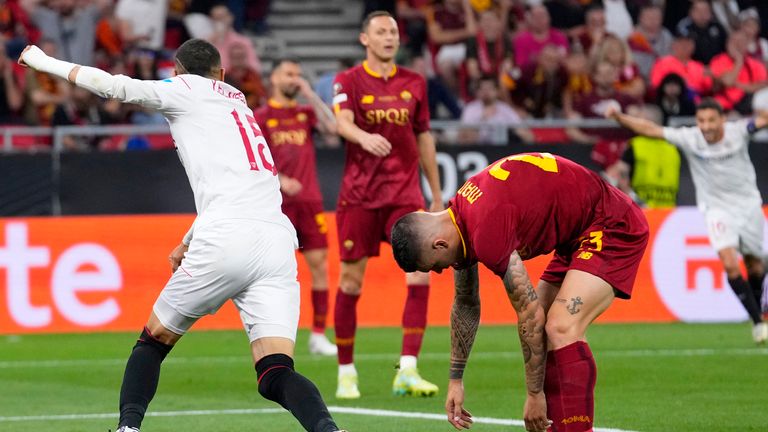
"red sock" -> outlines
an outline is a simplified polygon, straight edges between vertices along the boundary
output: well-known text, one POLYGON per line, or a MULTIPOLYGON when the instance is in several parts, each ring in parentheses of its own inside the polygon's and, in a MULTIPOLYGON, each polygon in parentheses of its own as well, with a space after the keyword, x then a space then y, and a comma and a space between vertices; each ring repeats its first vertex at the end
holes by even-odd
POLYGON ((349 364, 353 363, 354 338, 356 329, 356 305, 360 295, 351 295, 343 293, 340 288, 337 292, 334 315, 336 342, 338 349, 338 360, 339 364, 349 364))
POLYGON ((408 293, 402 319, 403 335, 403 339, 401 355, 418 356, 422 344, 427 318, 427 310, 429 294, 429 285, 408 285, 408 293))
POLYGON ((554 422, 549 432, 577 432, 592 431, 594 416, 594 390, 596 382, 596 365, 590 349, 587 343, 579 341, 553 351, 548 351, 544 389, 546 396, 548 418, 554 422))
POLYGON ((326 326, 326 319, 328 311, 328 290, 312 290, 311 292, 311 297, 313 309, 313 322, 312 331, 316 333, 324 333, 326 326))

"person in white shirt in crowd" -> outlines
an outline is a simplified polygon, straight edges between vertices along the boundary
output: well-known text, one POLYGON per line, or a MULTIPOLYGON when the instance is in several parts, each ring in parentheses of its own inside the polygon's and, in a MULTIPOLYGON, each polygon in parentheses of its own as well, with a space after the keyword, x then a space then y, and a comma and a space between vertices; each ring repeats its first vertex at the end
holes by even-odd
MULTIPOLYGON (((484 76, 477 82, 476 99, 470 102, 464 107, 461 118, 461 123, 476 127, 462 128, 459 139, 462 143, 507 145, 508 141, 508 127, 521 124, 521 118, 510 104, 499 100, 499 85, 497 76, 484 76)), ((533 136, 529 129, 522 127, 516 127, 513 132, 521 139, 526 142, 533 142, 533 136)))
POLYGON ((199 318, 216 312, 226 300, 232 300, 239 312, 250 343, 261 395, 278 403, 291 412, 306 430, 316 432, 339 431, 314 384, 294 370, 293 354, 299 315, 299 289, 295 251, 298 242, 294 228, 282 211, 278 176, 268 146, 241 91, 224 82, 220 56, 214 46, 204 40, 192 39, 180 46, 174 57, 175 77, 157 81, 139 80, 51 58, 36 46, 28 46, 19 58, 19 63, 67 80, 100 96, 157 110, 165 116, 192 189, 198 215, 192 227, 169 257, 173 274, 156 301, 147 323, 127 362, 120 397, 120 417, 117 432, 137 432, 158 386, 161 364, 176 343, 199 318))

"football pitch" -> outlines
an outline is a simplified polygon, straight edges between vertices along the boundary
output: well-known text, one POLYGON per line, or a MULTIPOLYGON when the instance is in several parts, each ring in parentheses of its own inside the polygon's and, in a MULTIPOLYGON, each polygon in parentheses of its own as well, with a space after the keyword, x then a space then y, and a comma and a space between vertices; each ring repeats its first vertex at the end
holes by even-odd
MULTIPOLYGON (((635 324, 634 325, 593 325, 588 335, 599 369, 596 397, 596 431, 768 431, 768 348, 753 346, 747 324, 635 324)), ((125 362, 138 333, 124 333, 0 336, 0 431, 105 432, 116 425, 119 389, 125 362)), ((191 332, 174 348, 163 367, 159 389, 142 428, 143 432, 212 431, 301 431, 289 413, 258 395, 245 334, 234 331, 191 332)), ((308 333, 301 330, 297 347, 297 369, 312 379, 319 387, 340 426, 351 431, 449 431, 454 429, 444 420, 443 406, 448 365, 449 334, 447 327, 429 328, 419 365, 423 376, 439 384, 442 392, 435 398, 402 398, 390 394, 400 342, 400 330, 391 328, 360 329, 356 360, 363 398, 353 401, 335 400, 336 359, 309 356, 306 346, 308 333)), ((465 377, 466 406, 478 420, 472 431, 523 431, 521 418, 524 393, 523 365, 515 328, 510 326, 481 326, 465 377)))

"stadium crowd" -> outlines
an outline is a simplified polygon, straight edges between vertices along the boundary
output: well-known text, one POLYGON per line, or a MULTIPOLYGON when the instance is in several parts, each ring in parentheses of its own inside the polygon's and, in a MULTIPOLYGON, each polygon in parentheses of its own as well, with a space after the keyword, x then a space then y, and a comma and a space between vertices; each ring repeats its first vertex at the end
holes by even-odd
MULTIPOLYGON (((506 143, 509 139, 527 141, 569 141, 597 145, 597 154, 616 154, 615 148, 631 136, 618 129, 568 129, 555 133, 518 127, 528 119, 567 119, 602 118, 607 104, 619 103, 626 110, 646 104, 657 105, 664 123, 671 117, 693 115, 696 101, 711 95, 734 115, 749 115, 752 94, 768 84, 767 4, 756 0, 434 0, 366 0, 363 13, 378 9, 388 10, 399 19, 402 46, 398 60, 427 77, 432 119, 453 119, 470 124, 517 125, 512 134, 499 137, 492 129, 468 128, 441 140, 463 143, 506 143)), ((164 79, 172 74, 171 53, 190 36, 208 39, 220 50, 228 82, 243 91, 252 109, 266 103, 268 71, 263 70, 250 36, 269 32, 265 22, 271 1, 219 0, 0 0, 0 124, 41 126, 163 123, 161 117, 136 107, 127 108, 96 98, 61 81, 16 65, 15 61, 25 44, 36 43, 46 52, 62 59, 144 79, 164 79)), ((109 146, 109 139, 99 140, 67 138, 66 148, 79 149, 109 146)), ((333 71, 315 80, 316 93, 329 100, 333 71)), ((339 69, 347 68, 351 60, 341 59, 339 69)))

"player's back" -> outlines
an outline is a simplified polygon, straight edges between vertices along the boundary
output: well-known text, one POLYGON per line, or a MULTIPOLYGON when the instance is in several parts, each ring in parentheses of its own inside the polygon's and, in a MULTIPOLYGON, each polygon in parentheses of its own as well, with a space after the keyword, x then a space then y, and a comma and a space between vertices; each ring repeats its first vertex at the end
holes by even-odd
MULTIPOLYGON (((577 247, 579 238, 588 227, 608 214, 613 215, 626 211, 632 204, 621 192, 609 186, 595 173, 567 159, 545 153, 526 153, 512 156, 499 160, 468 180, 450 204, 456 211, 457 222, 468 238, 470 259, 478 259, 493 268, 487 261, 505 260, 516 249, 524 260, 553 251, 566 252, 577 247)), ((501 273, 506 269, 498 268, 501 273)))
POLYGON ((232 218, 260 220, 290 225, 281 211, 281 197, 273 160, 265 140, 241 92, 226 83, 195 75, 183 75, 165 81, 169 87, 166 92, 158 91, 165 98, 176 98, 175 104, 184 108, 166 114, 177 149, 188 176, 195 198, 199 225, 215 220, 232 218))

